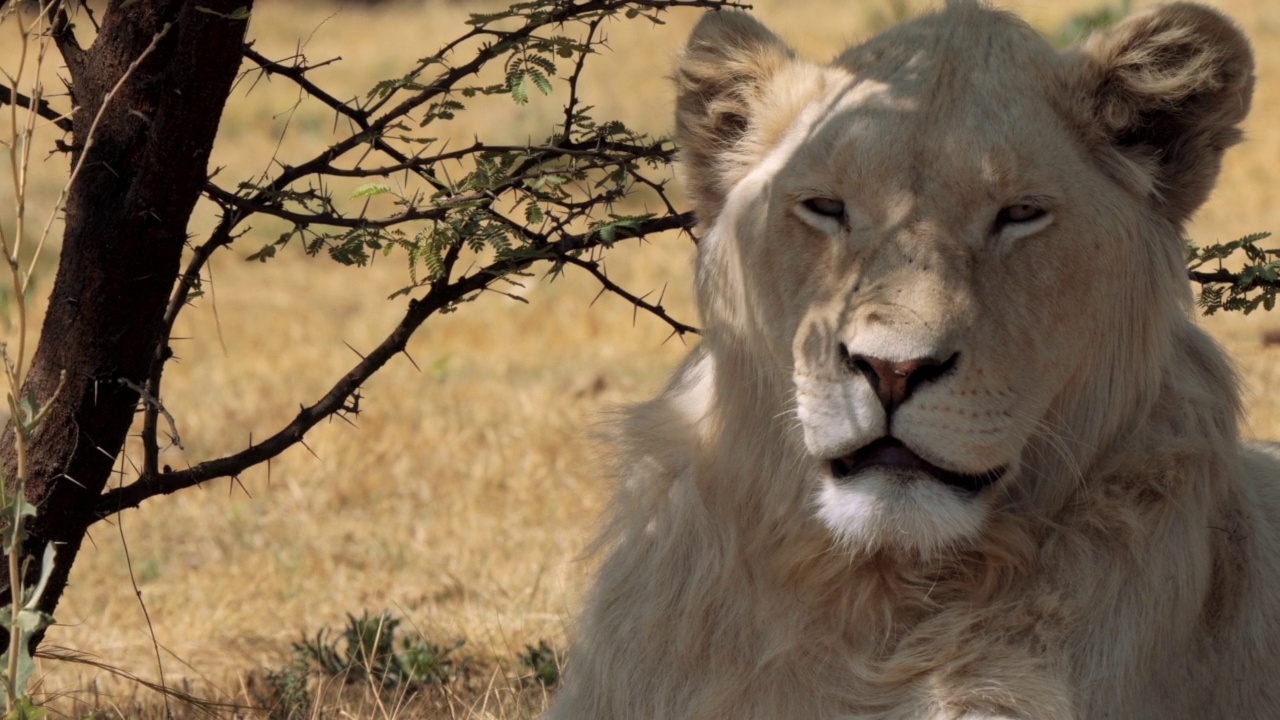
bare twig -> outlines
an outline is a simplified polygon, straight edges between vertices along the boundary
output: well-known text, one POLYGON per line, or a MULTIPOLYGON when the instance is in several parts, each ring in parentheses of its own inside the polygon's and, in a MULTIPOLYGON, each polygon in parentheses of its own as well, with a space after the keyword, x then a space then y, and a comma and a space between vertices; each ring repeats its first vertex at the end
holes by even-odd
POLYGON ((599 281, 605 290, 621 297, 637 309, 642 309, 657 317, 670 325, 676 334, 682 336, 687 333, 700 335, 699 329, 681 322, 670 316, 663 307, 661 303, 650 303, 642 297, 635 295, 617 284, 607 276, 599 261, 593 260, 587 260, 571 255, 563 255, 558 258, 565 263, 579 267, 585 270, 599 281))
MULTIPOLYGON (((118 518, 116 523, 125 557, 127 570, 133 589, 147 625, 157 665, 158 683, 161 688, 167 688, 159 645, 149 611, 143 598, 143 594, 137 582, 133 567, 129 548, 123 525, 123 518, 118 518)), ((161 692, 165 708, 165 717, 172 717, 172 713, 169 707, 168 693, 161 692)), ((124 477, 123 464, 121 465, 120 478, 124 477)), ((123 462, 124 455, 120 455, 123 462)))
MULTIPOLYGON (((1192 270, 1187 273, 1191 281, 1201 285, 1214 284, 1225 284, 1237 286, 1241 278, 1240 273, 1230 271, 1222 268, 1209 272, 1192 270)), ((1248 284, 1240 288, 1241 290, 1271 288, 1280 290, 1280 281, 1271 281, 1257 274, 1248 284)))
MULTIPOLYGON (((117 382, 138 393, 143 403, 156 412, 163 414, 169 426, 173 444, 179 448, 184 448, 175 418, 164 406, 158 397, 149 392, 147 388, 138 385, 125 378, 117 378, 117 382)), ((144 456, 143 472, 155 472, 158 452, 158 447, 156 446, 154 429, 149 432, 144 427, 143 436, 144 443, 150 440, 150 447, 146 448, 144 456)))
POLYGON ((204 699, 151 681, 108 663, 95 656, 80 650, 60 646, 44 644, 35 654, 36 657, 64 663, 75 663, 102 670, 131 682, 163 694, 168 697, 179 700, 213 716, 215 711, 229 711, 234 717, 255 709, 250 707, 204 699))
MULTIPOLYGON (((578 53, 574 67, 568 79, 570 93, 564 109, 563 133, 562 140, 568 142, 572 136, 579 104, 578 85, 585 67, 588 51, 578 53)), ((589 48, 603 18, 596 18, 589 22, 587 31, 583 45, 589 48)))
POLYGON ((299 62, 293 65, 288 65, 270 60, 253 49, 250 44, 246 44, 242 51, 244 56, 256 63, 263 72, 269 75, 276 74, 290 79, 306 92, 337 112, 352 119, 363 129, 367 128, 368 114, 334 97, 306 77, 307 72, 321 66, 325 63, 308 66, 299 62))
POLYGON ((56 110, 43 98, 37 100, 21 93, 15 93, 7 86, 0 84, 0 104, 12 104, 35 112, 38 116, 50 121, 59 129, 69 133, 72 129, 72 122, 70 116, 56 110))

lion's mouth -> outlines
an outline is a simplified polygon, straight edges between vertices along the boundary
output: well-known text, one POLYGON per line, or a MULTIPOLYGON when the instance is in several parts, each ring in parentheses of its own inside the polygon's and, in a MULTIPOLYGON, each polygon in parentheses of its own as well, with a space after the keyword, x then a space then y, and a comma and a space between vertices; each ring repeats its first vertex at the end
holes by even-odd
POLYGON ((994 483, 1006 472, 1004 466, 976 474, 961 473, 941 468, 923 459, 898 439, 890 437, 883 437, 848 455, 829 460, 829 468, 834 478, 840 482, 852 480, 859 473, 873 467, 886 467, 918 470, 946 485, 974 495, 994 483))

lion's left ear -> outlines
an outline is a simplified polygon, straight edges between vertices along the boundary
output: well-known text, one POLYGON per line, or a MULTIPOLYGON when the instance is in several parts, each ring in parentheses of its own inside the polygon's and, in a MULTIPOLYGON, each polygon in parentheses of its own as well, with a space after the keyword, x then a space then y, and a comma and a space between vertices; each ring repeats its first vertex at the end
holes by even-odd
POLYGON ((1176 222, 1184 222, 1205 201, 1217 177, 1224 150, 1242 139, 1239 125, 1249 109, 1254 83, 1252 56, 1247 39, 1227 18, 1207 7, 1181 2, 1131 17, 1109 31, 1092 35, 1080 50, 1085 62, 1082 89, 1092 107, 1092 121, 1112 147, 1153 174, 1155 202, 1176 222))

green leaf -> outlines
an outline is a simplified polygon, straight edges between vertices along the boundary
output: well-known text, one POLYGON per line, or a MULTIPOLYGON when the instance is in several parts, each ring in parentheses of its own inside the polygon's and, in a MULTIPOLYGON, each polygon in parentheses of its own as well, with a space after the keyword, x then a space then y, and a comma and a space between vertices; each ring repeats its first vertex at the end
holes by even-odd
POLYGON ((1235 285, 1238 290, 1243 290, 1248 288, 1254 280, 1258 271, 1258 266, 1249 266, 1244 268, 1238 277, 1235 285))
POLYGON ((510 10, 490 13, 471 13, 469 19, 464 22, 469 25, 476 26, 488 24, 492 22, 512 16, 514 14, 510 10))
POLYGON ((21 412, 20 423, 25 434, 29 435, 35 428, 35 418, 40 412, 42 408, 36 396, 34 387, 29 385, 23 390, 20 402, 20 410, 21 412))
POLYGON ((529 68, 527 72, 528 76, 532 78, 535 85, 540 92, 545 96, 550 95, 553 89, 551 82, 543 72, 537 68, 529 68))
POLYGON ((545 186, 551 186, 553 187, 561 185, 569 181, 566 177, 554 174, 546 174, 538 177, 534 182, 531 187, 536 190, 540 190, 545 186))
POLYGON ((29 695, 24 694, 19 697, 9 713, 5 715, 5 720, 43 720, 47 715, 47 710, 35 704, 29 695))
POLYGON ((525 209, 525 219, 531 224, 538 224, 542 222, 544 218, 544 215, 540 207, 535 203, 530 203, 525 209))
MULTIPOLYGON (((53 617, 43 612, 24 609, 18 613, 17 627, 9 630, 17 630, 22 637, 17 644, 18 653, 17 670, 13 682, 20 695, 25 697, 29 679, 36 668, 29 651, 29 644, 25 639, 53 624, 53 617)), ((38 714, 13 714, 23 708, 17 707, 6 718, 21 717, 32 719, 42 717, 40 709, 30 705, 27 710, 35 710, 38 714)), ((7 667, 9 663, 9 649, 0 656, 0 667, 7 667)))
MULTIPOLYGON (((24 609, 18 613, 18 627, 28 636, 46 628, 53 623, 53 617, 50 615, 41 611, 24 609)), ((24 646, 28 643, 23 642, 24 646)))
MULTIPOLYGON (((27 648, 29 643, 23 641, 18 644, 19 657, 15 677, 15 684, 19 689, 23 695, 30 677, 35 670, 35 664, 27 648)), ((4 653, 0 655, 0 665, 8 667, 9 650, 7 648, 4 653)), ((5 717, 22 717, 11 714, 5 717)))
POLYGON ((46 586, 54 565, 54 543, 47 543, 41 561, 41 573, 36 585, 32 588, 24 589, 25 602, 24 611, 38 612, 36 606, 46 586))
POLYGON ((516 71, 507 77, 512 99, 518 104, 522 105, 527 104, 529 98, 526 83, 526 73, 522 71, 516 71))
MULTIPOLYGON (((540 69, 545 73, 549 75, 554 75, 557 70, 555 63, 548 57, 540 55, 532 55, 526 58, 527 63, 540 69)), ((528 68, 531 70, 534 68, 528 68)))
POLYGON ((195 9, 200 12, 231 20, 241 21, 249 19, 250 13, 248 7, 244 6, 239 7, 228 13, 222 13, 204 6, 196 6, 195 9))
POLYGON ((376 183, 367 183, 361 185, 354 190, 351 195, 351 199, 364 198, 368 198, 390 193, 391 189, 388 185, 376 183))
POLYGON ((268 259, 273 258, 276 254, 276 248, 274 244, 268 244, 258 251, 253 253, 246 257, 246 261, 257 261, 265 263, 268 259))
POLYGON ((367 93, 367 98, 380 97, 384 97, 400 89, 405 89, 417 91, 425 90, 426 86, 416 81, 416 75, 407 75, 403 77, 389 80, 381 81, 375 84, 373 88, 367 93))

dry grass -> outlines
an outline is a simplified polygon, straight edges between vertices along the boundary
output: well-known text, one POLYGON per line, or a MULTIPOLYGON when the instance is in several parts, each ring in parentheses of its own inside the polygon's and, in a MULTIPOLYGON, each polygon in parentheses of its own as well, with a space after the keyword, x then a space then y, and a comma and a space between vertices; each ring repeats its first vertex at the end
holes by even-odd
MULTIPOLYGON (((131 584, 124 544, 153 625, 167 684, 220 700, 247 704, 262 687, 260 668, 280 667, 302 633, 345 623, 346 612, 393 610, 414 634, 442 643, 464 636, 474 664, 470 681, 420 697, 380 700, 361 689, 327 685, 328 715, 357 717, 528 717, 543 706, 543 692, 516 681, 515 653, 543 638, 561 648, 593 563, 580 557, 608 491, 590 441, 593 425, 608 408, 652 394, 683 351, 660 324, 607 297, 587 308, 597 289, 588 278, 530 284, 526 305, 493 295, 429 323, 409 348, 421 371, 398 359, 366 387, 357 429, 336 420, 307 437, 315 456, 300 448, 242 478, 152 501, 120 518, 123 526, 100 524, 82 553, 46 644, 69 647, 148 680, 158 681, 152 638, 131 584)), ((230 452, 286 423, 299 404, 314 401, 356 359, 346 347, 370 348, 397 320, 404 302, 383 299, 406 279, 400 258, 381 258, 367 269, 350 269, 290 252, 265 265, 240 260, 274 235, 262 226, 212 263, 213 291, 188 312, 178 331, 180 360, 169 369, 165 400, 178 418, 187 450, 163 457, 173 466, 230 452)), ((437 2, 358 8, 279 0, 262 3, 250 26, 260 52, 286 56, 302 41, 310 59, 345 58, 316 74, 321 85, 349 96, 400 69, 458 31, 472 4, 437 2)), ((1260 83, 1247 147, 1230 154, 1220 189, 1192 228, 1199 240, 1226 240, 1260 228, 1280 231, 1280 203, 1275 202, 1280 135, 1270 114, 1280 107, 1280 4, 1225 0, 1219 4, 1250 33, 1258 50, 1260 83)), ((617 24, 610 30, 614 55, 602 59, 588 79, 587 94, 600 116, 617 115, 655 133, 669 128, 668 61, 696 17, 683 12, 663 27, 617 24)), ((214 161, 235 179, 264 170, 278 143, 282 159, 302 158, 333 138, 332 115, 307 102, 289 116, 298 94, 286 81, 239 88, 226 115, 214 161)), ((893 3, 814 0, 803 7, 780 0, 757 3, 759 15, 811 56, 828 57, 891 11, 893 3)), ((85 664, 46 660, 41 688, 61 713, 163 717, 157 694, 85 664)), ((1249 388, 1252 430, 1280 437, 1280 362, 1259 338, 1280 320, 1261 315, 1215 319, 1208 327, 1233 349, 1249 388)), ((642 249, 626 247, 611 259, 611 274, 643 290, 669 283, 667 306, 691 320, 687 241, 669 237, 642 249)), ((529 111, 468 116, 456 135, 519 140, 536 135, 561 110, 554 100, 534 100, 529 111)), ((1008 4, 1045 28, 1095 2, 1008 4)), ((57 192, 64 161, 56 157, 38 170, 36 208, 57 192)), ((207 207, 194 226, 209 227, 207 207)))

